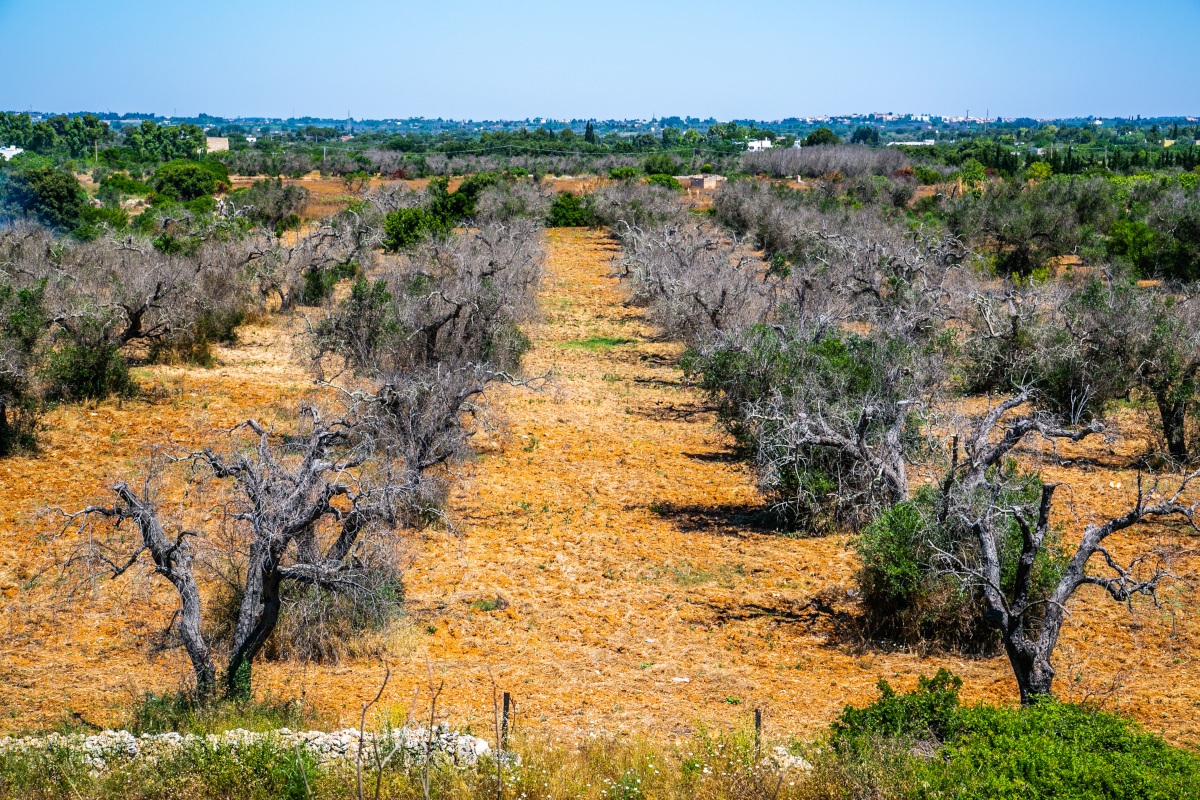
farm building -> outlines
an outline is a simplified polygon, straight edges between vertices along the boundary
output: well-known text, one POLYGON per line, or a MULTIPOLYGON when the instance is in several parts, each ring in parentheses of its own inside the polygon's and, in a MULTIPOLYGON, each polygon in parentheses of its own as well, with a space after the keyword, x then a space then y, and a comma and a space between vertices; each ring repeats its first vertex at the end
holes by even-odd
POLYGON ((763 138, 762 140, 751 140, 747 142, 747 150, 751 152, 756 152, 772 148, 773 144, 772 140, 763 138))
POLYGON ((714 175, 700 175, 696 176, 690 176, 689 183, 690 188, 695 189, 715 189, 722 182, 726 180, 724 176, 714 175))

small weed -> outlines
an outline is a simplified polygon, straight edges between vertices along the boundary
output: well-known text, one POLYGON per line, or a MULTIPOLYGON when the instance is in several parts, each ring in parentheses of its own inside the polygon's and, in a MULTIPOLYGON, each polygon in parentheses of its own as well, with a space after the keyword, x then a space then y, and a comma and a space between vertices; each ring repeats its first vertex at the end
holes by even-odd
POLYGON ((607 350, 622 345, 635 343, 637 340, 627 337, 602 336, 598 335, 591 338, 557 343, 559 347, 567 349, 577 349, 593 351, 607 350))
POLYGON ((484 612, 488 612, 495 611, 500 605, 499 600, 494 598, 476 600, 470 603, 470 608, 477 611, 484 612))

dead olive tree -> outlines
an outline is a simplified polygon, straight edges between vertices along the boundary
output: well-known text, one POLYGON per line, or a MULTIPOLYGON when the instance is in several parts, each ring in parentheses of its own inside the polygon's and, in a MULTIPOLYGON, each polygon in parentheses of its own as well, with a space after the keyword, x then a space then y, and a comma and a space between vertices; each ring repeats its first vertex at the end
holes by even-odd
POLYGON ((370 592, 369 572, 380 551, 392 549, 389 533, 421 520, 420 491, 394 445, 353 406, 342 416, 330 419, 312 407, 302 410, 303 423, 294 431, 273 430, 252 419, 233 429, 229 450, 204 449, 172 460, 193 465, 192 482, 216 481, 220 522, 196 525, 204 514, 174 511, 151 491, 151 480, 139 495, 124 481, 112 487, 117 500, 111 505, 94 505, 68 516, 68 529, 78 525, 77 545, 66 564, 88 576, 120 577, 148 558, 155 573, 173 584, 180 602, 175 629, 191 661, 199 697, 206 700, 216 691, 217 673, 213 643, 206 639, 204 588, 213 585, 200 574, 230 560, 239 561, 234 590, 239 600, 233 616, 223 674, 224 692, 231 697, 246 697, 250 691, 252 664, 279 621, 282 588, 290 583, 314 586, 339 594, 370 592))
POLYGON ((622 238, 632 229, 646 229, 669 221, 680 220, 686 212, 686 206, 681 194, 660 186, 627 180, 601 187, 593 196, 591 205, 594 218, 599 224, 608 226, 616 237, 622 238))
POLYGON ((521 219, 508 223, 495 223, 440 241, 429 241, 391 262, 388 267, 357 280, 349 298, 334 305, 312 328, 311 362, 318 380, 328 380, 343 371, 378 379, 414 368, 450 364, 490 364, 501 370, 515 367, 528 344, 519 326, 533 317, 544 263, 540 226, 521 219))
POLYGON ((623 237, 623 252, 618 267, 628 286, 631 304, 648 307, 651 322, 667 337, 694 343, 716 332, 733 330, 762 319, 770 302, 770 290, 763 278, 764 265, 736 241, 709 226, 664 224, 644 230, 632 226, 623 237))
POLYGON ((963 345, 963 371, 969 391, 1007 391, 1023 383, 1038 389, 1041 403, 1072 420, 1085 420, 1102 415, 1107 404, 1138 392, 1153 401, 1168 457, 1186 463, 1192 455, 1189 439, 1196 438, 1194 418, 1200 397, 1200 302, 1193 286, 1140 286, 1128 276, 1108 271, 1076 286, 1056 281, 1042 286, 983 288, 973 291, 960 316, 968 332, 963 345))
POLYGON ((1168 490, 1159 477, 1146 489, 1140 476, 1134 505, 1126 512, 1102 522, 1087 524, 1075 552, 1051 542, 1051 515, 1057 484, 1040 483, 1040 495, 1030 502, 1013 502, 1011 488, 1016 473, 997 468, 1000 461, 1027 435, 1077 441, 1100 431, 1098 423, 1069 431, 1032 412, 1009 419, 1007 415, 1028 401, 1028 395, 1019 395, 995 406, 972 430, 966 440, 964 461, 954 463, 944 482, 939 516, 941 524, 956 526, 974 539, 968 551, 939 548, 938 566, 981 599, 983 618, 997 631, 1016 677, 1022 703, 1026 704, 1051 693, 1055 674, 1051 660, 1067 611, 1067 604, 1082 585, 1097 585, 1120 603, 1141 594, 1157 602, 1156 591, 1168 574, 1161 561, 1162 553, 1143 553, 1122 566, 1104 545, 1114 534, 1150 520, 1178 518, 1194 529, 1197 503, 1188 504, 1183 497, 1200 472, 1188 474, 1168 490), (1110 575, 1089 572, 1089 563, 1099 554, 1110 575), (1051 567, 1038 575, 1039 564, 1051 567))
POLYGON ((394 260, 370 278, 359 277, 347 298, 333 305, 311 328, 310 358, 316 379, 337 385, 369 409, 371 422, 399 451, 411 484, 421 486, 422 501, 428 509, 438 509, 445 495, 448 474, 434 469, 457 461, 464 453, 482 415, 484 392, 496 381, 517 383, 521 358, 530 343, 520 327, 533 318, 545 259, 540 226, 524 219, 492 224, 442 240, 427 242, 394 260))
POLYGON ((373 226, 369 219, 355 211, 349 210, 333 218, 322 221, 319 226, 299 237, 290 245, 284 239, 261 235, 254 238, 248 261, 248 274, 256 284, 261 300, 277 299, 280 311, 288 311, 298 304, 315 305, 330 296, 336 283, 371 267, 382 236, 382 230, 373 226))
POLYGON ((190 354, 212 341, 231 337, 249 299, 243 269, 252 255, 242 241, 215 239, 200 242, 191 252, 165 253, 138 236, 116 237, 108 233, 88 242, 61 239, 45 228, 23 224, 0 232, 0 282, 19 294, 36 293, 47 339, 41 372, 48 398, 103 397, 130 386, 125 363, 127 357, 153 355, 167 345, 190 354))

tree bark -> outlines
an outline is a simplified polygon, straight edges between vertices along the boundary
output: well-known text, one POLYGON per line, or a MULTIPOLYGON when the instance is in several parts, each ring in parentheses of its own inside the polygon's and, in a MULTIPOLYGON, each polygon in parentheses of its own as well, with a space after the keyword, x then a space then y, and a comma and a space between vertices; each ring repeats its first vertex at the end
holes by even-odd
POLYGON ((0 399, 0 456, 5 456, 10 454, 12 447, 10 426, 8 422, 7 409, 6 403, 0 399))
POLYGON ((233 651, 229 659, 225 679, 227 696, 242 700, 249 699, 251 692, 252 662, 278 623, 281 601, 279 589, 281 579, 273 558, 268 557, 258 568, 259 578, 247 582, 256 584, 253 604, 247 604, 245 597, 240 609, 233 651))
POLYGON ((185 542, 183 532, 173 543, 165 534, 154 508, 149 503, 143 503, 124 482, 115 487, 115 492, 128 508, 127 515, 135 521, 141 533, 144 546, 150 551, 157 572, 167 578, 175 586, 181 602, 180 617, 177 629, 192 664, 197 684, 197 698, 203 702, 210 698, 215 687, 215 669, 211 654, 201 630, 202 606, 199 589, 192 570, 193 555, 185 542))
POLYGON ((1168 451, 1172 458, 1181 461, 1186 461, 1188 457, 1185 428, 1186 416, 1186 403, 1171 400, 1161 393, 1156 393, 1155 398, 1160 412, 1164 434, 1167 441, 1168 451))

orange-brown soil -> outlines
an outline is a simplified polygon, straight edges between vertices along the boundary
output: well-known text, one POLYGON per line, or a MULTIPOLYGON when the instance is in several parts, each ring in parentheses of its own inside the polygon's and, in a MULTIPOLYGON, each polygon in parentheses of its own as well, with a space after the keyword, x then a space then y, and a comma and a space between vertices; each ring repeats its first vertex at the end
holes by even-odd
MULTIPOLYGON (((761 503, 748 469, 729 458, 730 444, 701 396, 681 380, 678 345, 656 341, 640 310, 626 306, 610 264, 616 248, 603 234, 579 230, 551 230, 542 322, 532 327, 528 372, 555 374, 545 391, 506 387, 490 401, 504 427, 478 441, 478 457, 464 469, 450 507, 458 530, 426 532, 413 540, 414 560, 406 575, 410 632, 390 655, 394 675, 383 700, 405 710, 415 686, 425 684, 425 656, 445 683, 444 708, 457 721, 487 727, 491 711, 489 664, 501 689, 514 693, 523 723, 566 734, 604 729, 672 738, 702 724, 741 724, 759 706, 773 734, 813 735, 847 704, 868 701, 880 676, 905 689, 943 665, 963 676, 967 699, 1012 703, 1017 692, 1006 660, 873 649, 838 639, 824 603, 852 612, 855 560, 847 535, 790 539, 754 522, 761 503)), ((133 691, 177 688, 188 672, 180 651, 152 652, 151 643, 175 607, 169 590, 144 572, 101 585, 70 603, 53 600, 54 574, 35 579, 53 526, 39 511, 50 504, 75 509, 101 497, 113 478, 138 475, 144 448, 166 436, 181 446, 194 445, 250 414, 267 418, 311 389, 305 374, 288 356, 292 323, 277 319, 272 327, 248 328, 239 347, 219 351, 221 366, 210 370, 157 367, 143 371, 148 397, 61 408, 51 414, 43 453, 0 462, 0 582, 6 608, 0 656, 0 717, 10 730, 56 723, 71 709, 99 722, 114 719, 133 691)), ((1056 658, 1060 693, 1075 700, 1095 691, 1175 742, 1200 743, 1199 634, 1195 594, 1177 583, 1160 610, 1140 604, 1135 615, 1089 586, 1078 594, 1056 658)), ((1136 474, 1127 468, 1144 444, 1133 434, 1107 444, 1096 439, 1062 453, 1094 459, 1096 466, 1049 466, 1045 472, 1072 487, 1059 492, 1079 516, 1060 514, 1069 539, 1097 514, 1115 512, 1127 501, 1136 474)), ((364 659, 326 667, 264 662, 254 672, 260 694, 300 695, 347 724, 379 684, 379 662, 364 659)), ((1191 540, 1176 530, 1142 530, 1117 539, 1113 554, 1124 558, 1153 538, 1191 540)), ((1182 558, 1175 571, 1194 577, 1197 561, 1182 558)))

